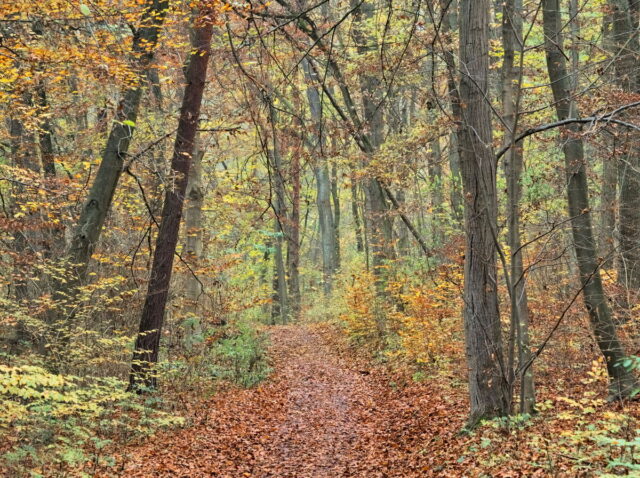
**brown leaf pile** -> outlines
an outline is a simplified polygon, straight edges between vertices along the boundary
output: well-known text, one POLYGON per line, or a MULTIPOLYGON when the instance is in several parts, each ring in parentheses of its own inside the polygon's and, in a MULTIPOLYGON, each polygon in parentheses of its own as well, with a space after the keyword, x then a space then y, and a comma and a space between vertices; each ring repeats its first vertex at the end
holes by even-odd
POLYGON ((235 477, 393 477, 442 476, 438 463, 442 459, 435 450, 446 450, 446 444, 462 426, 466 409, 461 403, 448 409, 439 387, 410 386, 401 388, 391 386, 393 377, 383 370, 351 356, 330 327, 318 325, 280 327, 272 329, 272 355, 276 374, 267 384, 252 390, 233 390, 217 396, 210 402, 201 423, 178 433, 159 435, 145 446, 131 450, 121 472, 124 476, 235 477), (460 411, 452 414, 451 408, 460 411))
MULTIPOLYGON (((188 404, 193 425, 180 431, 169 431, 152 438, 142 446, 131 446, 120 454, 116 475, 130 477, 180 477, 329 478, 352 477, 372 478, 401 477, 586 477, 607 470, 608 458, 593 440, 571 441, 567 433, 577 435, 590 424, 599 429, 610 426, 602 419, 610 412, 625 412, 630 418, 619 434, 624 437, 627 427, 631 433, 640 421, 640 403, 598 405, 592 412, 584 405, 569 405, 565 397, 579 399, 592 390, 606 391, 606 384, 584 384, 588 374, 584 367, 558 372, 559 367, 538 367, 538 399, 540 404, 554 404, 521 427, 516 424, 507 427, 483 426, 470 435, 461 433, 468 411, 468 399, 463 385, 464 363, 455 364, 453 375, 433 377, 420 383, 356 355, 336 329, 326 324, 271 327, 273 377, 260 387, 248 390, 230 389, 198 405, 193 398, 188 404)), ((101 476, 113 476, 112 468, 101 476)), ((585 363, 583 356, 572 363, 585 363)))

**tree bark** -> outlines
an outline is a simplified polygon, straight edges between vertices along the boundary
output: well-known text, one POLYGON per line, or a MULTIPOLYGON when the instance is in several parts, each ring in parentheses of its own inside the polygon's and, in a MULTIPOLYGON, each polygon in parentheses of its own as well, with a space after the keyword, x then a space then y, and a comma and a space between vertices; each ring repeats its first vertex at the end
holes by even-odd
POLYGON ((442 176, 442 157, 439 137, 431 142, 431 154, 428 161, 428 170, 430 182, 432 210, 433 214, 431 219, 433 240, 437 247, 443 246, 445 238, 443 229, 444 203, 444 194, 442 176))
POLYGON ((460 4, 460 63, 462 72, 460 82, 460 125, 459 134, 461 171, 465 196, 465 219, 466 245, 464 275, 464 318, 471 407, 469 425, 475 425, 480 420, 509 414, 511 399, 503 357, 500 318, 498 311, 496 253, 497 210, 496 165, 492 149, 491 110, 488 101, 489 52, 488 35, 490 0, 462 0, 460 4))
POLYGON ((333 164, 331 170, 331 193, 334 216, 333 225, 334 223, 335 249, 335 270, 338 271, 341 266, 340 230, 341 216, 338 176, 338 170, 336 164, 333 164))
POLYGON ((205 195, 202 180, 202 160, 204 156, 204 150, 199 140, 200 135, 196 134, 192 163, 190 168, 186 193, 187 205, 185 215, 185 231, 186 235, 185 246, 185 256, 192 270, 187 272, 185 292, 187 304, 185 309, 191 316, 191 324, 186 333, 187 345, 191 344, 195 336, 201 334, 202 328, 199 311, 203 293, 202 283, 194 273, 203 257, 203 234, 202 213, 205 195))
POLYGON ((290 307, 286 275, 285 255, 284 251, 287 217, 285 191, 284 174, 278 141, 276 136, 277 122, 277 112, 270 97, 268 98, 269 122, 271 129, 271 148, 267 148, 269 166, 273 180, 273 185, 275 196, 275 200, 272 206, 275 215, 274 222, 275 247, 274 260, 274 279, 272 321, 275 325, 279 320, 283 325, 288 322, 290 315, 290 307))
MULTIPOLYGON (((620 192, 619 215, 619 235, 620 257, 618 275, 618 282, 635 295, 640 291, 640 223, 640 178, 640 134, 636 131, 630 131, 623 148, 622 160, 619 165, 620 192)), ((628 0, 609 0, 609 5, 612 11, 613 38, 616 49, 614 63, 617 83, 626 93, 640 93, 640 81, 638 76, 637 67, 640 56, 640 43, 638 39, 632 11, 628 0)))
MULTIPOLYGON (((619 339, 603 289, 599 269, 601 264, 596 257, 596 246, 592 230, 587 181, 586 165, 582 140, 578 137, 579 127, 576 123, 565 128, 562 140, 567 180, 568 210, 571 221, 573 238, 584 299, 594 334, 599 348, 606 360, 607 371, 610 379, 610 393, 612 398, 628 397, 636 387, 634 375, 621 366, 620 362, 626 355, 619 339)), ((571 99, 572 87, 563 50, 563 39, 561 33, 562 22, 559 4, 559 0, 543 0, 543 21, 545 37, 546 61, 558 118, 559 120, 578 116, 577 107, 571 99)))
POLYGON ((355 178, 352 177, 350 184, 351 200, 351 210, 353 218, 354 224, 354 230, 356 242, 356 252, 364 252, 364 245, 362 227, 359 211, 357 190, 358 188, 355 178))
POLYGON ((191 55, 186 75, 187 84, 184 91, 171 166, 171 172, 175 183, 166 190, 160 227, 157 237, 147 294, 142 314, 131 367, 129 388, 133 390, 156 387, 156 378, 152 368, 158 361, 159 348, 165 311, 186 191, 205 85, 207 69, 210 55, 213 26, 208 10, 204 10, 198 16, 191 55))
POLYGON ((301 189, 300 176, 300 162, 298 152, 294 152, 291 158, 290 169, 290 173, 292 185, 291 196, 291 214, 288 221, 288 231, 287 235, 288 243, 287 251, 288 279, 288 288, 292 318, 296 320, 300 318, 301 306, 300 275, 299 271, 300 257, 300 193, 301 189))
MULTIPOLYGON (((506 133, 507 141, 511 146, 504 158, 507 184, 508 206, 508 243, 511 255, 510 265, 511 301, 511 319, 512 327, 516 334, 518 353, 518 363, 521 365, 529 362, 531 355, 529 333, 529 320, 528 301, 523 264, 520 224, 520 202, 522 194, 521 178, 523 167, 523 143, 511 144, 516 137, 519 121, 518 115, 519 75, 519 68, 514 64, 516 48, 522 40, 522 0, 507 0, 503 6, 502 29, 503 55, 502 86, 503 120, 511 131, 506 133)), ((528 366, 520 378, 520 413, 533 413, 535 405, 535 392, 533 376, 533 366, 528 366)))
MULTIPOLYGON (((444 60, 447 70, 447 87, 450 106, 453 118, 457 121, 461 117, 459 92, 455 79, 456 66, 450 34, 457 26, 457 0, 440 0, 440 4, 443 9, 447 9, 443 13, 441 30, 443 38, 444 60)), ((451 203, 454 217, 458 223, 462 223, 464 218, 464 204, 462 192, 462 184, 460 160, 460 147, 457 128, 449 134, 449 152, 448 156, 451 173, 451 203)))
MULTIPOLYGON (((28 272, 32 265, 35 258, 33 248, 33 234, 29 232, 28 216, 21 210, 23 205, 28 201, 28 189, 23 183, 18 182, 12 185, 12 199, 9 212, 10 217, 15 218, 17 227, 13 235, 12 251, 14 255, 13 274, 12 282, 13 288, 13 297, 18 305, 27 306, 31 300, 28 282, 28 272), (16 215, 18 213, 24 214, 24 219, 18 219, 16 215)), ((29 153, 35 148, 33 135, 25 131, 24 125, 19 118, 9 118, 9 127, 11 155, 14 166, 35 174, 40 174, 39 165, 31 159, 35 156, 29 153)), ((19 319, 16 325, 15 335, 10 341, 12 347, 16 348, 30 339, 25 321, 19 319)), ((26 102, 29 103, 29 98, 25 97, 26 102)))

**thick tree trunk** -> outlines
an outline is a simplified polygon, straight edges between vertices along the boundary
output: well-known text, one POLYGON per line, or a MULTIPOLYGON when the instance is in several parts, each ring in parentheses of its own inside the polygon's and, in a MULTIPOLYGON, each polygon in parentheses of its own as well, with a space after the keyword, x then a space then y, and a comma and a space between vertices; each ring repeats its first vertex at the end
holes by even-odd
MULTIPOLYGON (((596 246, 592 230, 585 159, 582 140, 577 137, 580 128, 575 125, 566 128, 562 140, 568 186, 567 190, 569 215, 572 219, 572 231, 579 272, 586 306, 597 343, 605 359, 610 382, 610 393, 613 398, 627 397, 635 390, 636 382, 632 374, 619 364, 625 356, 624 349, 618 338, 616 329, 603 289, 599 269, 601 265, 596 256, 596 246)), ((577 106, 571 100, 571 89, 570 79, 563 50, 563 41, 561 33, 562 20, 558 0, 543 0, 543 17, 547 66, 555 103, 557 115, 559 120, 578 116, 577 106)))
POLYGON ((460 105, 461 110, 459 135, 461 168, 465 197, 465 225, 466 237, 464 299, 464 315, 471 409, 469 424, 475 425, 479 420, 509 414, 511 400, 505 364, 503 358, 500 318, 498 310, 496 252, 497 209, 496 166, 492 148, 491 111, 487 96, 488 90, 489 56, 488 32, 490 5, 490 0, 463 0, 460 4, 460 62, 463 73, 460 82, 460 105))
POLYGON ((319 216, 320 236, 323 266, 323 289, 326 296, 332 292, 333 276, 335 268, 335 244, 334 225, 333 221, 334 217, 331 210, 330 197, 330 182, 328 169, 326 164, 314 169, 316 180, 317 191, 316 202, 319 216))
POLYGON ((172 271, 189 174, 191 159, 193 153, 203 95, 206 83, 206 75, 210 54, 213 25, 205 10, 198 16, 192 52, 186 74, 186 85, 182 102, 171 167, 174 184, 166 192, 163 206, 161 223, 157 238, 148 290, 141 318, 138 337, 137 336, 130 375, 130 389, 155 388, 156 378, 152 369, 158 360, 160 341, 172 271))
MULTIPOLYGON (((517 134, 519 118, 517 94, 519 87, 519 69, 514 63, 516 48, 522 37, 522 0, 507 0, 503 5, 502 38, 504 54, 503 58, 502 85, 503 120, 511 130, 506 132, 506 142, 511 146, 504 158, 507 184, 508 206, 508 243, 511 254, 510 268, 511 322, 516 336, 518 348, 518 363, 521 365, 529 362, 531 357, 529 333, 529 319, 528 302, 521 246, 520 219, 520 202, 522 194, 521 176, 523 167, 523 143, 511 144, 517 134)), ((535 393, 533 375, 533 365, 525 369, 520 379, 520 413, 533 413, 535 404, 535 393)))

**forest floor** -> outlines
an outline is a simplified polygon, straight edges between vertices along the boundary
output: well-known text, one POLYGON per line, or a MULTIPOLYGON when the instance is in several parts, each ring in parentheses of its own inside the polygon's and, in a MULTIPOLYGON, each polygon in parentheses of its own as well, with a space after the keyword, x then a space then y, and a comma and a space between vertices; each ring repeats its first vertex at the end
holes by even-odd
MULTIPOLYGON (((303 324, 269 327, 271 376, 259 386, 249 389, 230 388, 207 399, 186 398, 183 411, 188 423, 183 429, 161 432, 144 443, 121 448, 117 461, 117 476, 136 477, 296 478, 487 477, 590 477, 605 472, 626 475, 626 469, 615 462, 636 462, 635 447, 628 448, 625 443, 635 444, 635 430, 640 428, 640 403, 612 404, 603 400, 607 382, 600 363, 593 361, 596 373, 590 372, 584 356, 578 361, 560 347, 560 355, 548 357, 551 366, 539 369, 538 393, 539 415, 524 421, 491 422, 469 433, 462 433, 468 410, 464 360, 449 364, 445 372, 414 381, 409 372, 392 372, 389 366, 357 354, 334 324, 303 324)), ((113 467, 103 475, 114 476, 113 467)))
POLYGON ((161 434, 144 446, 130 450, 122 467, 122 476, 243 477, 404 477, 438 475, 443 470, 438 464, 443 451, 448 452, 446 442, 455 438, 463 424, 465 407, 448 403, 456 399, 431 384, 428 388, 406 384, 399 386, 385 370, 353 355, 334 329, 329 325, 308 324, 271 327, 271 359, 274 373, 271 379, 255 389, 228 391, 203 404, 198 421, 192 426, 178 432, 161 434), (461 411, 458 415, 451 414, 452 409, 461 411))

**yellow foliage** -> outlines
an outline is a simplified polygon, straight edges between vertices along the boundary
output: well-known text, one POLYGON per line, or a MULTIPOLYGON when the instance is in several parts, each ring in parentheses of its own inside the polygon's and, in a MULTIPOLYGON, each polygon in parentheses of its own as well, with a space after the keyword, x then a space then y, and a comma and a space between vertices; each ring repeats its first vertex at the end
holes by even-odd
POLYGON ((385 291, 387 297, 377 297, 374 285, 375 281, 372 273, 365 273, 358 277, 354 277, 350 286, 346 288, 345 298, 348 312, 341 315, 347 334, 356 341, 366 343, 377 350, 384 349, 387 356, 414 366, 423 366, 449 360, 461 353, 461 335, 462 321, 460 315, 462 305, 458 286, 462 281, 462 271, 458 265, 442 265, 435 273, 435 277, 427 283, 411 286, 403 293, 406 281, 402 280, 389 281, 385 291))

